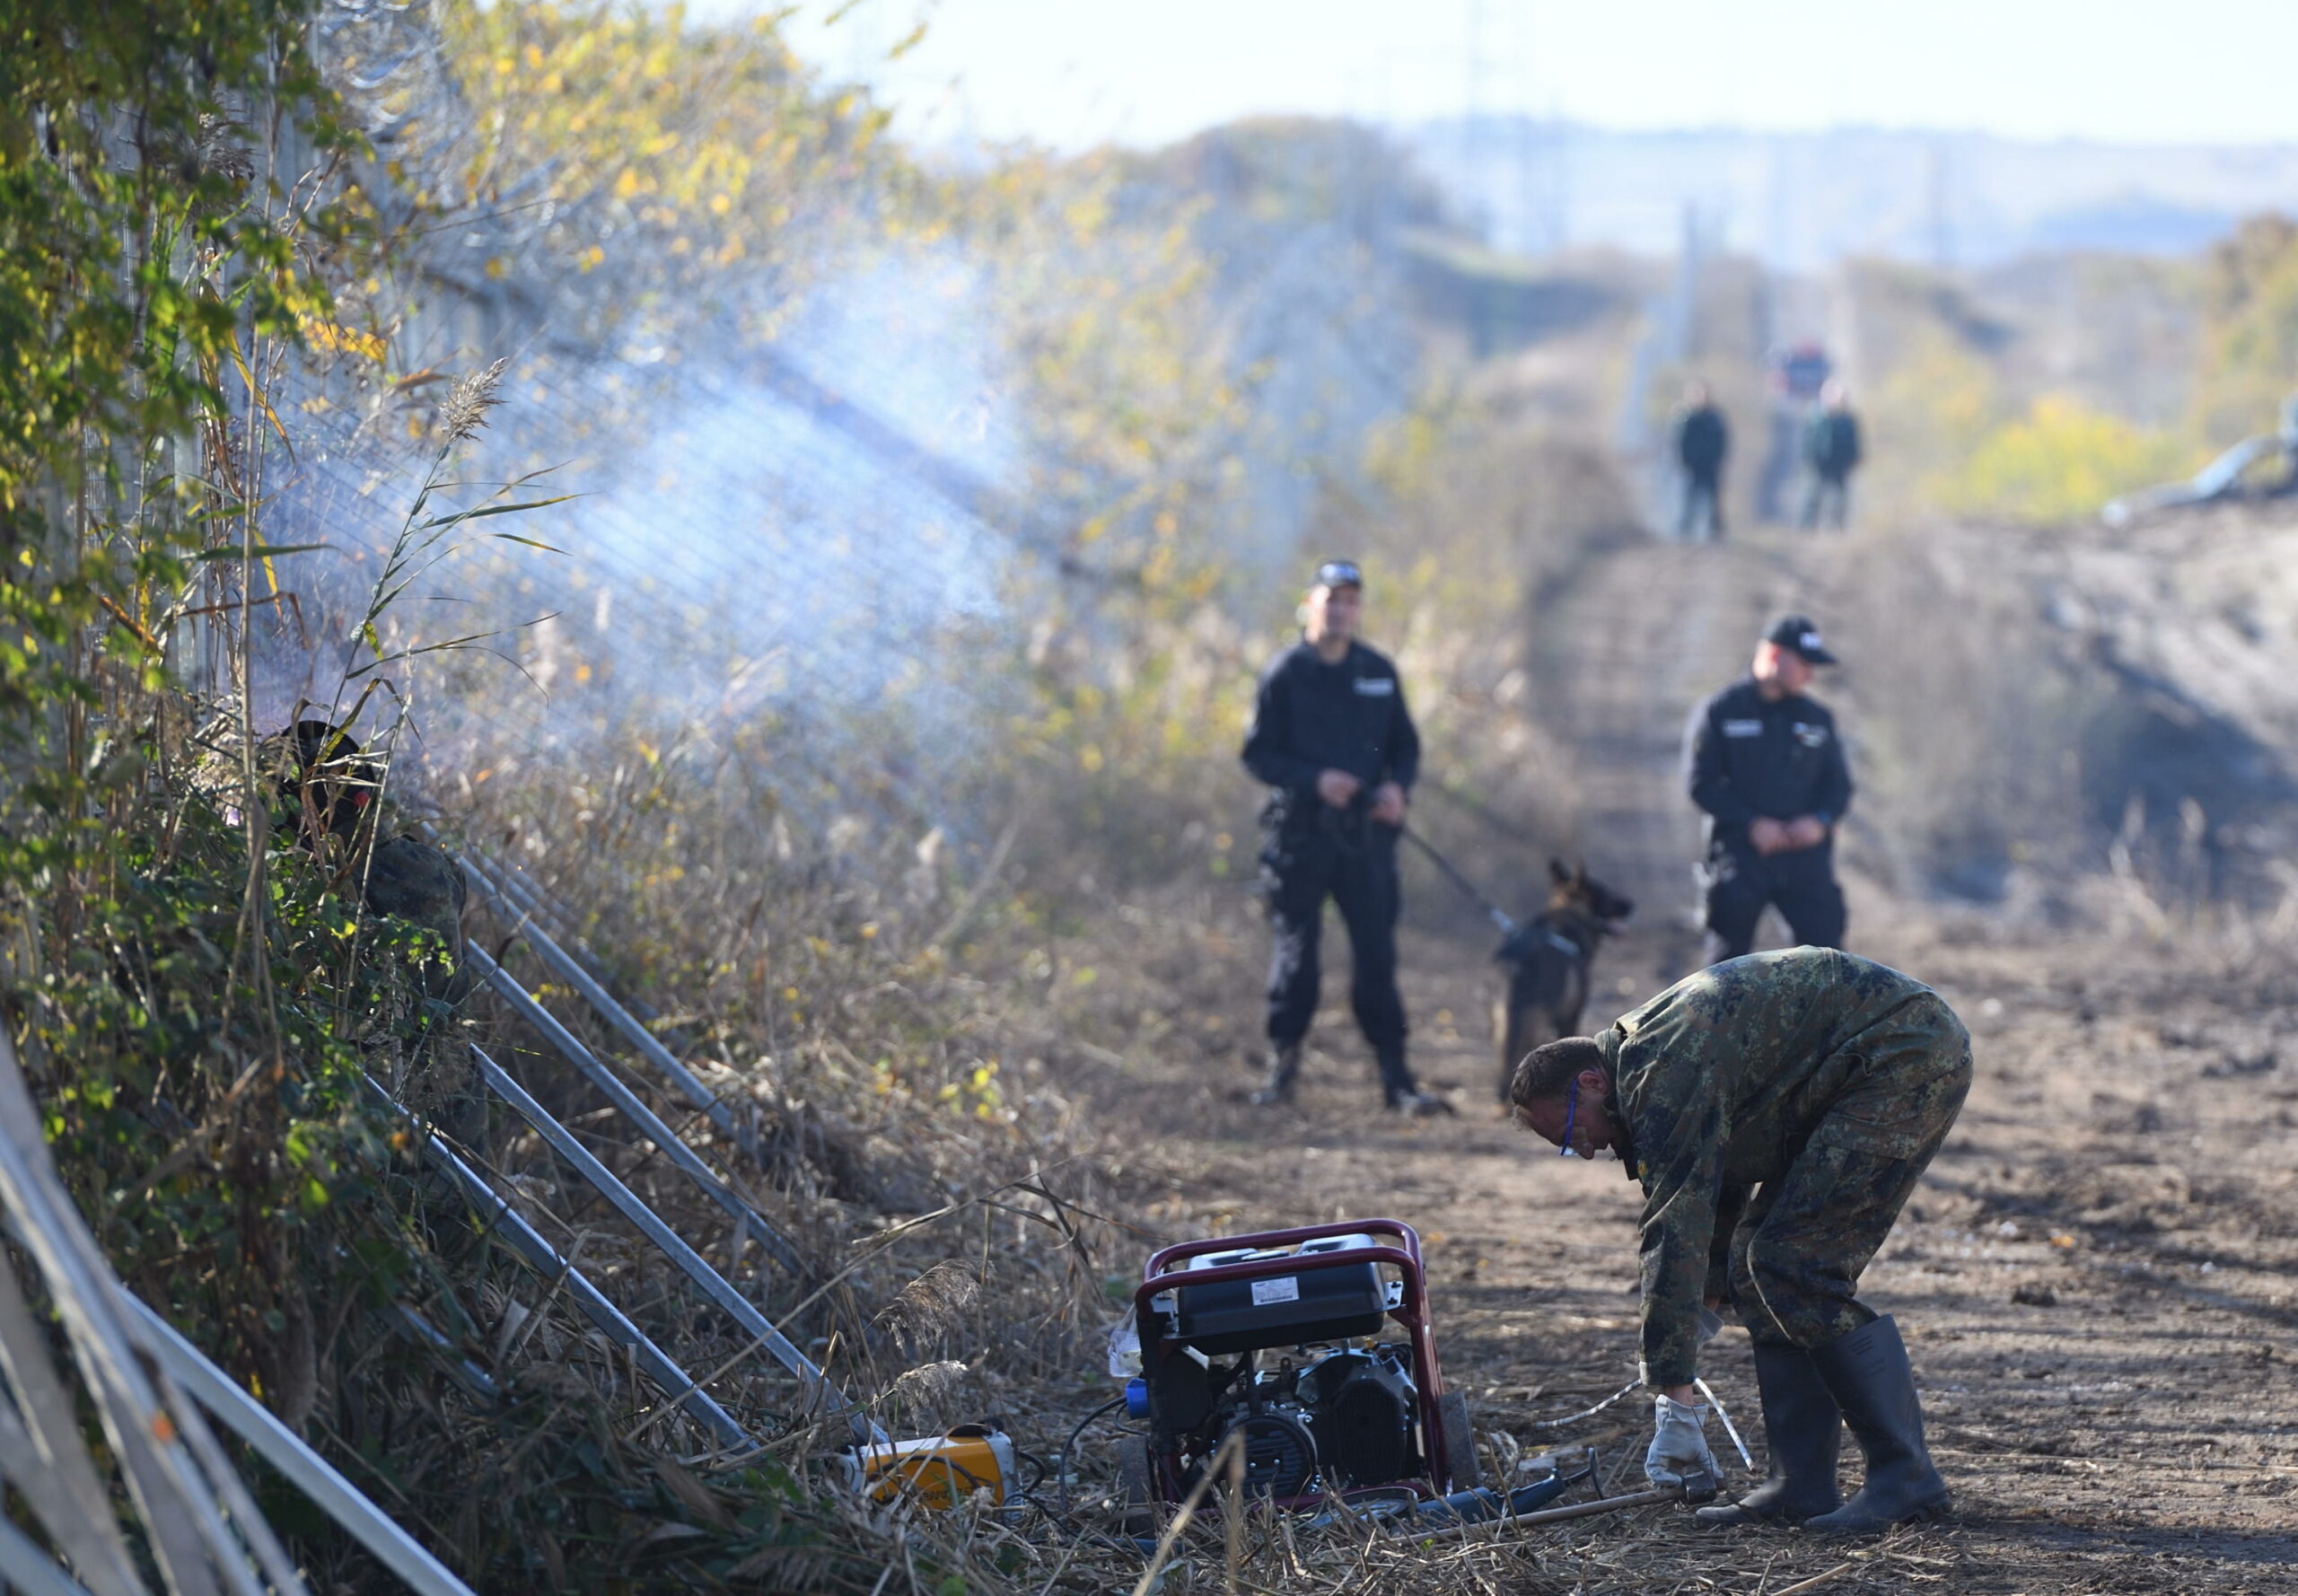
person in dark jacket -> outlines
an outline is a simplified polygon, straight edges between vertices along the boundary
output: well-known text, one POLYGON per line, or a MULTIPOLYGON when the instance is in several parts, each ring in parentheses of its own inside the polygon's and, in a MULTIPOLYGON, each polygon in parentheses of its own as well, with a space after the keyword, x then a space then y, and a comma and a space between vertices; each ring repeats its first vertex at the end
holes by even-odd
POLYGON ((1351 1001, 1359 1025, 1374 1053, 1387 1106, 1414 1115, 1445 1111, 1450 1105, 1420 1091, 1406 1062, 1407 1017, 1396 980, 1395 932, 1400 900, 1396 852, 1419 760, 1419 743, 1398 672, 1388 659, 1355 639, 1361 614, 1362 574, 1355 563, 1335 560, 1320 566, 1302 606, 1302 640, 1278 656, 1262 677, 1241 756, 1248 771, 1271 789, 1262 812, 1262 869, 1274 945, 1267 991, 1267 1074, 1253 1101, 1265 1105, 1289 1101, 1297 1082, 1302 1043, 1319 999, 1320 930, 1325 899, 1334 899, 1349 934, 1354 963, 1351 1001))
POLYGON ((1950 1493, 1928 1455, 1911 1367, 1897 1325, 1857 1301, 1857 1283, 1959 1115, 1973 1074, 1969 1034, 1937 993, 1898 970, 1837 951, 1801 948, 1736 959, 1690 976, 1592 1038, 1569 1038, 1533 1050, 1512 1081, 1511 1101, 1520 1123, 1571 1153, 1614 1149, 1646 1196, 1640 1232, 1643 1378, 1658 1394, 1646 1474, 1662 1485, 1699 1467, 1715 1473, 1696 1382, 1697 1350, 1721 1323, 1715 1310, 1728 1301, 1750 1335, 1771 1460, 1770 1477, 1732 1504, 1700 1510, 1708 1523, 1799 1522, 1820 1531, 1873 1531, 1943 1513, 1950 1493), (1866 1457, 1866 1480, 1848 1504, 1837 1492, 1837 1451, 1846 1425, 1866 1457))
POLYGON ((1833 836, 1853 798, 1847 763, 1830 712, 1804 694, 1817 667, 1837 662, 1809 618, 1792 614, 1776 621, 1759 640, 1749 675, 1711 697, 1694 711, 1686 732, 1685 761, 1689 796, 1707 816, 1702 877, 1706 891, 1706 963, 1714 963, 1748 952, 1765 907, 1776 906, 1799 943, 1839 947, 1846 931, 1846 908, 1833 871, 1833 836))
POLYGON ((1706 542, 1720 540, 1724 533, 1721 487, 1723 471, 1729 448, 1729 428, 1725 418, 1703 381, 1688 382, 1674 426, 1674 452, 1683 474, 1683 494, 1678 528, 1680 540, 1706 542))
POLYGON ((1849 476, 1864 458, 1860 425, 1849 405, 1846 390, 1839 381, 1830 380, 1822 388, 1820 406, 1806 423, 1802 443, 1807 487, 1799 525, 1806 531, 1824 525, 1841 531, 1847 523, 1849 476))

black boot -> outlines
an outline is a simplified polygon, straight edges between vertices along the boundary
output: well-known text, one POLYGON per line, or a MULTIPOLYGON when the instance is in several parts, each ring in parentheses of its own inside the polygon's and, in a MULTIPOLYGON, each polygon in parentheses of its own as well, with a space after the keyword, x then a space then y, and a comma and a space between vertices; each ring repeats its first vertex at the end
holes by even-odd
POLYGON ((1263 1085, 1250 1094, 1249 1101, 1256 1106, 1283 1105, 1292 1101, 1301 1063, 1302 1045, 1299 1041, 1271 1045, 1263 1085))
POLYGON ((1836 1509, 1842 1501, 1835 1479, 1842 1425, 1838 1408, 1807 1351, 1757 1345, 1754 1357, 1769 1459, 1767 1478, 1733 1504, 1699 1508, 1696 1516, 1710 1525, 1736 1526, 1757 1522, 1794 1524, 1836 1509))
POLYGON ((1919 1403, 1905 1346, 1893 1320, 1885 1316, 1810 1355, 1865 1458, 1866 1472, 1864 1486, 1843 1508, 1808 1520, 1805 1528, 1819 1532, 1874 1532, 1940 1516, 1950 1505, 1950 1493, 1925 1449, 1919 1403))
POLYGON ((1425 1117, 1454 1112, 1450 1102, 1419 1090, 1405 1060, 1402 1048, 1382 1049, 1378 1056, 1378 1065, 1385 1108, 1407 1117, 1425 1117))

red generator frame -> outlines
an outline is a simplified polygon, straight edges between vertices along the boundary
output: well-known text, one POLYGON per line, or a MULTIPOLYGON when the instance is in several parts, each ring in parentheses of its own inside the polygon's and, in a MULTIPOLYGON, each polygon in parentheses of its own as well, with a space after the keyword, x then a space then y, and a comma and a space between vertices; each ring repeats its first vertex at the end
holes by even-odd
MULTIPOLYGON (((1188 1342, 1168 1338, 1164 1312, 1152 1304, 1162 1293, 1233 1282, 1296 1276, 1312 1271, 1371 1265, 1394 1267, 1399 1280, 1387 1282, 1386 1318, 1402 1326, 1408 1336, 1425 1478, 1400 1480, 1378 1488, 1392 1490, 1400 1485, 1440 1496, 1475 1483, 1453 1478, 1452 1443, 1458 1439, 1448 1434, 1443 1375, 1428 1317, 1425 1272, 1419 1237, 1411 1226, 1398 1219, 1371 1218, 1193 1241, 1164 1248, 1150 1256, 1134 1296, 1135 1323, 1140 1344, 1143 1374, 1154 1401, 1162 1360, 1188 1356, 1188 1342), (1296 1250, 1304 1242, 1359 1234, 1394 1239, 1394 1243, 1303 1255, 1296 1250), (1188 1261, 1213 1252, 1292 1249, 1277 1256, 1190 1269, 1188 1261)), ((1183 1495, 1181 1453, 1156 1435, 1153 1405, 1148 1489, 1159 1500, 1176 1503, 1183 1495)), ((1303 1506, 1324 1499, 1321 1494, 1279 1499, 1279 1506, 1303 1506)), ((1465 1430, 1465 1413, 1453 1416, 1465 1430)))

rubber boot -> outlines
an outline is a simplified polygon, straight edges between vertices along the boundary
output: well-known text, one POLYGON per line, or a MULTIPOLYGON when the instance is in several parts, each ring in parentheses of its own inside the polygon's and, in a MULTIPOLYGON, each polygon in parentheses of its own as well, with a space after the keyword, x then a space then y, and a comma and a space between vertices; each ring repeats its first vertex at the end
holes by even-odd
POLYGON ((1295 1042, 1271 1045, 1263 1085, 1250 1093, 1249 1101, 1256 1106, 1276 1106, 1292 1102, 1301 1063, 1302 1043, 1295 1042))
POLYGON ((1416 1083, 1400 1048, 1381 1050, 1377 1060, 1385 1108, 1406 1117, 1425 1117, 1454 1112, 1448 1101, 1421 1091, 1416 1083))
POLYGON ((1805 1529, 1822 1533, 1870 1533, 1939 1516, 1950 1506, 1950 1493, 1925 1449, 1919 1402, 1904 1343, 1893 1320, 1885 1315, 1810 1355, 1865 1458, 1866 1472, 1863 1486, 1842 1508, 1807 1520, 1805 1529))
POLYGON ((1840 1411, 1807 1351, 1757 1345, 1753 1353, 1770 1464, 1766 1479, 1732 1504, 1698 1508, 1697 1517, 1714 1526, 1741 1526, 1753 1523, 1794 1524, 1837 1509, 1842 1503, 1836 1478, 1842 1426, 1840 1411))

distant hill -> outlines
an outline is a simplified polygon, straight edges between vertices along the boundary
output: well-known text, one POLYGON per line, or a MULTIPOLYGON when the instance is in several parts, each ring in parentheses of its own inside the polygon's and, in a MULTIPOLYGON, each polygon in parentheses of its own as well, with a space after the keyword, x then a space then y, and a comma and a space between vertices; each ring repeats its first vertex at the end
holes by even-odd
POLYGON ((1600 245, 1653 254, 1675 250, 1688 206, 1720 225, 1725 245, 1788 268, 1812 268, 1846 255, 1881 255, 1969 267, 2040 250, 2186 255, 2224 232, 2244 214, 2298 208, 2298 144, 2249 146, 2122 145, 2081 141, 2023 142, 1976 134, 1845 129, 1813 135, 1717 130, 1626 133, 1516 117, 1428 122, 1395 130, 1460 211, 1482 218, 1494 242, 1514 250, 1600 245))

